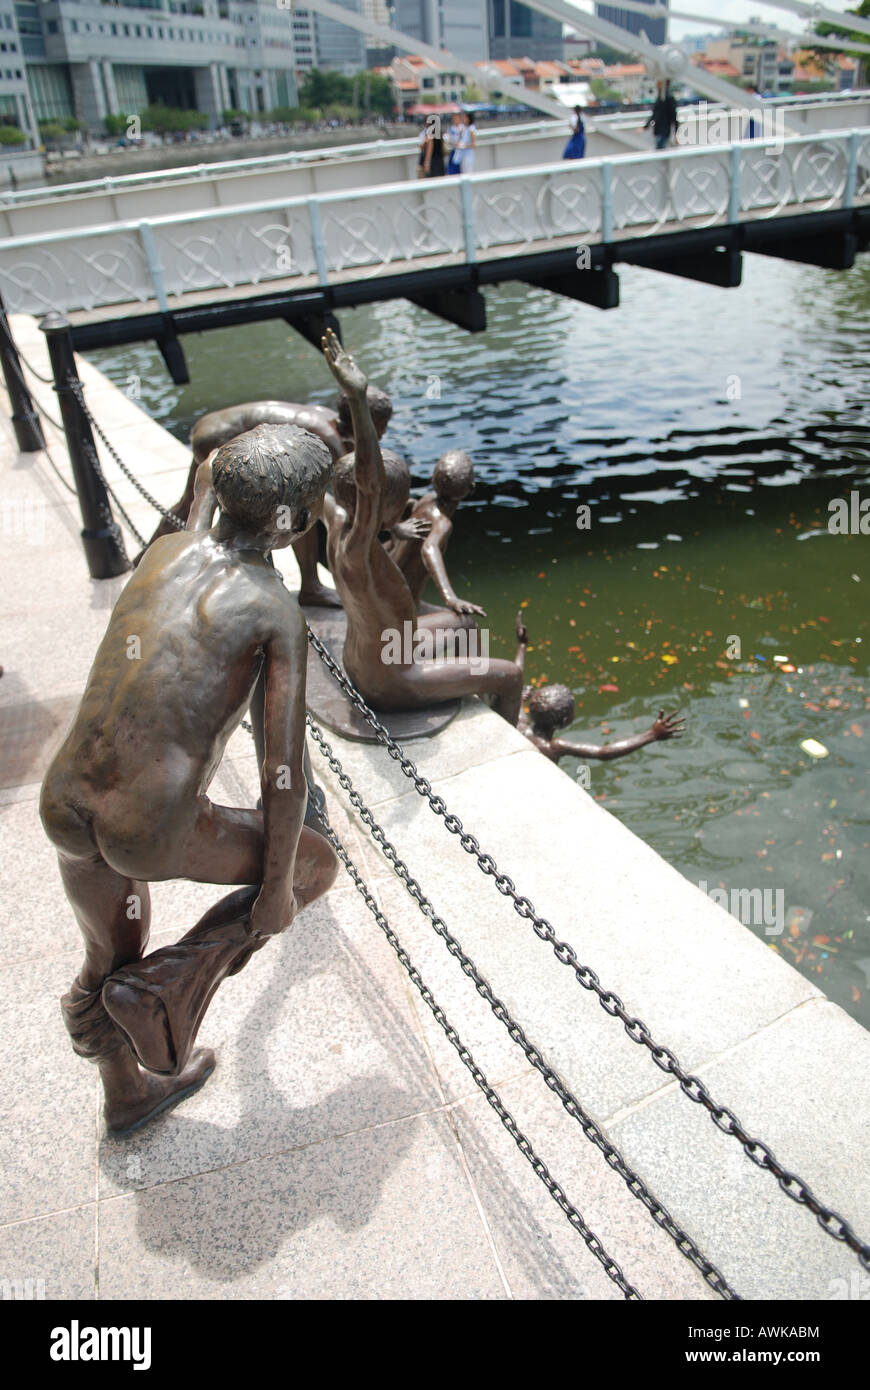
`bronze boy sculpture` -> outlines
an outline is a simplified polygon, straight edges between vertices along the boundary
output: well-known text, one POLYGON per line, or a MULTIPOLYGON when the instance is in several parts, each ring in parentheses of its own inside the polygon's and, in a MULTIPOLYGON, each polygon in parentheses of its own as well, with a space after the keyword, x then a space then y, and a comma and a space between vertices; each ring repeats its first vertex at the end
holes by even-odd
POLYGON ((428 523, 428 534, 420 538, 397 539, 390 549, 391 556, 405 578, 420 615, 434 610, 421 599, 427 579, 432 578, 447 609, 457 615, 485 615, 483 608, 466 600, 459 599, 452 587, 444 563, 444 554, 453 529, 452 519, 461 501, 474 490, 473 462, 465 451, 457 449, 446 452, 436 463, 432 477, 432 490, 414 502, 409 520, 428 523))
MULTIPOLYGON (((295 425, 314 434, 326 444, 334 461, 353 447, 353 435, 348 401, 340 394, 334 412, 322 405, 290 403, 272 400, 249 402, 210 412, 198 420, 191 434, 192 459, 183 496, 171 511, 186 523, 194 499, 197 470, 202 463, 217 447, 261 424, 295 425)), ((313 527, 293 544, 301 575, 300 602, 304 604, 337 606, 339 602, 335 591, 322 585, 317 574, 317 548, 316 531, 313 527)), ((389 395, 372 385, 368 392, 370 406, 379 438, 383 435, 392 414, 392 404, 389 395)), ((155 530, 152 541, 174 530, 172 523, 164 518, 155 530)))
POLYGON ((330 331, 322 341, 326 360, 349 402, 355 445, 354 452, 337 463, 334 478, 334 500, 327 496, 325 510, 328 529, 330 567, 348 619, 343 665, 368 703, 381 710, 415 709, 466 695, 491 693, 495 696, 493 708, 515 725, 520 711, 525 643, 519 635, 516 660, 429 659, 384 661, 385 645, 397 634, 417 628, 416 605, 406 580, 377 537, 397 523, 409 495, 398 468, 386 469, 367 401, 367 381, 362 371, 330 331))
POLYGON ((533 691, 529 686, 523 693, 523 698, 528 703, 530 719, 524 712, 520 715, 519 728, 546 757, 557 763, 564 755, 606 761, 623 757, 651 743, 681 737, 687 722, 676 711, 666 715, 662 710, 652 726, 644 733, 605 745, 588 745, 554 737, 556 730, 571 725, 575 716, 574 700, 569 688, 560 684, 551 684, 533 691))
POLYGON ((45 775, 40 806, 44 827, 56 847, 63 883, 86 942, 85 965, 61 1005, 75 1051, 98 1064, 104 1088, 106 1121, 111 1131, 130 1131, 201 1085, 214 1066, 213 1053, 191 1049, 203 1014, 219 982, 293 921, 296 913, 331 887, 338 863, 326 839, 303 826, 307 795, 304 771, 306 637, 299 607, 264 554, 299 539, 319 516, 331 468, 330 452, 319 439, 296 427, 261 426, 219 449, 213 460, 213 483, 222 512, 213 531, 168 535, 149 549, 115 605, 71 730, 45 775), (261 667, 265 673, 265 756, 261 765, 262 811, 216 806, 205 794, 229 737, 245 712, 261 667), (214 906, 180 942, 143 958, 151 917, 148 882, 176 878, 241 886, 214 906))

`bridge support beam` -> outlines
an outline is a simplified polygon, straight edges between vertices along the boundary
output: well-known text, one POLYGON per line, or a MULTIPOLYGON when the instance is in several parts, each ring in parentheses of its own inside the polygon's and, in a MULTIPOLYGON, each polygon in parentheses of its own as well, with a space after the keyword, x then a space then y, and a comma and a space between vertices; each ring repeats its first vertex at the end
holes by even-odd
POLYGON ((781 238, 767 238, 748 248, 758 254, 834 270, 845 270, 853 267, 859 247, 859 237, 853 230, 831 232, 816 236, 781 238))
POLYGON ((341 327, 338 319, 330 310, 309 312, 303 315, 295 315, 289 312, 283 315, 286 322, 299 333, 305 340, 319 351, 321 347, 321 341, 328 329, 332 330, 341 343, 342 341, 341 327))
POLYGON ((411 302, 448 322, 473 333, 486 331, 486 306, 484 297, 478 289, 470 288, 459 290, 447 289, 407 296, 411 302))
POLYGON ((584 270, 544 275, 523 274, 521 278, 522 282, 585 303, 603 310, 615 309, 620 305, 620 283, 618 275, 608 266, 602 265, 584 270))
POLYGON ((742 282, 742 255, 738 250, 726 247, 717 247, 710 250, 669 255, 665 250, 631 252, 621 257, 627 263, 724 288, 738 288, 742 282))
POLYGON ((182 345, 178 337, 173 320, 170 314, 164 314, 163 319, 163 331, 156 336, 155 341, 174 384, 179 385, 187 384, 191 381, 182 345))

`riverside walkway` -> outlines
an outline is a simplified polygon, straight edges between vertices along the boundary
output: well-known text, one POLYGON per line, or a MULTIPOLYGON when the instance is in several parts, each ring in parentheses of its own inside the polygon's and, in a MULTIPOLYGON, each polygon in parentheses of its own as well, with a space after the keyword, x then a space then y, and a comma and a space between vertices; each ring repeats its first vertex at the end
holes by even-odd
MULTIPOLYGON (((200 1093, 125 1142, 104 1137, 95 1070, 72 1054, 57 1004, 82 960, 79 938, 36 807, 41 773, 78 700, 111 606, 126 581, 88 579, 76 503, 42 454, 17 454, 5 399, 0 400, 0 482, 2 503, 0 736, 4 1115, 1 1127, 0 1276, 15 1286, 32 1279, 48 1299, 619 1299, 621 1295, 536 1178, 440 1031, 348 878, 219 991, 200 1036, 219 1053, 216 1072, 200 1093)), ((480 702, 471 699, 444 732, 407 748, 441 797, 585 962, 774 1153, 867 1238, 870 1216, 866 1139, 870 1097, 870 1035, 722 909, 713 904, 480 702)), ((446 922, 605 1134, 744 1299, 865 1298, 869 1281, 852 1252, 836 1242, 688 1098, 537 938, 383 752, 327 735, 346 770, 446 922)), ((717 1296, 560 1106, 404 892, 312 744, 332 823, 369 885, 372 896, 517 1122, 632 1285, 647 1299, 711 1299, 717 1296)), ((178 496, 189 452, 83 360, 78 365, 89 405, 120 453, 164 506, 178 496)), ((178 937, 217 896, 213 887, 169 883, 154 886, 154 945, 178 937)), ((254 805, 258 784, 250 738, 238 730, 216 775, 211 794, 226 804, 254 805)), ((101 448, 103 470, 139 530, 150 532, 155 515, 101 448)), ((32 364, 48 375, 43 338, 32 319, 16 316, 11 329, 32 364)), ((45 425, 52 457, 63 478, 70 472, 60 435, 45 425)), ((33 382, 36 400, 56 414, 52 388, 33 382)), ((293 586, 293 557, 281 552, 282 569, 293 586)))

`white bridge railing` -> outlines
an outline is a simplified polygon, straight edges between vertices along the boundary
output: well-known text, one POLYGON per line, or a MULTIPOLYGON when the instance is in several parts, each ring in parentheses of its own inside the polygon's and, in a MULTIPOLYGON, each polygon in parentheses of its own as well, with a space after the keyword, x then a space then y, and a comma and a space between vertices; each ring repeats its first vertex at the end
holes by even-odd
POLYGON ((870 129, 791 138, 779 143, 751 141, 600 160, 581 161, 345 191, 8 239, 0 244, 0 287, 7 311, 41 314, 53 309, 66 312, 153 303, 165 311, 188 295, 273 284, 299 288, 534 252, 572 243, 593 245, 668 232, 870 203, 870 129))

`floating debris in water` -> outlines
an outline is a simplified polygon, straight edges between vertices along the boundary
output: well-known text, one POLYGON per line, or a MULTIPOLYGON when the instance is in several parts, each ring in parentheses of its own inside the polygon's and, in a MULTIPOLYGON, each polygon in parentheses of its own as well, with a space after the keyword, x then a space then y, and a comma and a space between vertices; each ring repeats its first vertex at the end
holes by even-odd
POLYGON ((829 750, 820 742, 812 738, 801 741, 800 748, 813 758, 820 759, 826 758, 829 754, 829 750))

